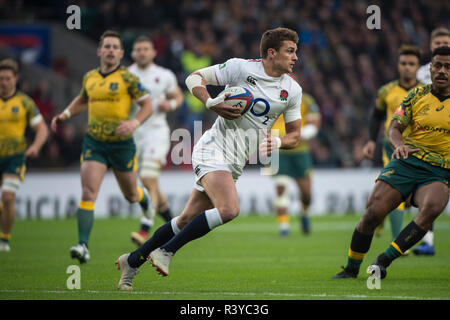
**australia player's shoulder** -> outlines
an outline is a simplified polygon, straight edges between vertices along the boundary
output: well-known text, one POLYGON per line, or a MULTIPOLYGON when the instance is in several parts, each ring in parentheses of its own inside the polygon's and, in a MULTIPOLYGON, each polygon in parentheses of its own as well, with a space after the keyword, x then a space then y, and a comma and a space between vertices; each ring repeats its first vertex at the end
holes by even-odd
POLYGON ((17 97, 21 100, 24 105, 34 104, 34 100, 28 95, 25 93, 21 91, 17 91, 15 95, 17 97))
POLYGON ((388 92, 399 85, 399 83, 398 79, 396 79, 382 85, 378 90, 378 94, 381 95, 387 94, 388 92))
POLYGON ((122 67, 119 67, 118 71, 122 77, 125 82, 128 83, 135 82, 139 82, 139 77, 125 67, 124 66, 120 66, 122 67))
POLYGON ((96 74, 98 74, 99 70, 99 68, 94 68, 96 69, 92 69, 86 72, 84 76, 84 79, 88 79, 87 78, 96 74))

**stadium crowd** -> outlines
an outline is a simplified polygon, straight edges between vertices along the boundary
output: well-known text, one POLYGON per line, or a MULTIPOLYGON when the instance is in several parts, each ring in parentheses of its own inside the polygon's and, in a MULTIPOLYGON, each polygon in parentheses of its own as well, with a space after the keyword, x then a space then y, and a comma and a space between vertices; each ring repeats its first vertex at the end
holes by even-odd
MULTIPOLYGON (((361 1, 324 0, 316 1, 279 0, 266 1, 250 0, 215 1, 205 0, 166 1, 144 0, 129 2, 114 0, 79 1, 59 1, 56 7, 49 1, 40 2, 38 10, 34 1, 17 1, 8 13, 9 18, 18 21, 54 20, 65 23, 67 4, 78 4, 81 9, 81 32, 96 42, 105 28, 120 31, 124 39, 125 55, 129 58, 133 41, 139 35, 150 34, 159 53, 155 62, 170 69, 176 73, 180 85, 186 93, 184 106, 169 118, 171 129, 183 127, 193 130, 193 120, 202 120, 204 130, 211 125, 216 115, 211 112, 205 112, 204 106, 187 91, 184 84, 185 77, 194 70, 235 57, 253 58, 258 57, 260 36, 264 30, 279 26, 284 26, 298 31, 300 36, 299 51, 299 60, 294 73, 304 91, 310 93, 318 102, 323 121, 321 132, 310 144, 315 167, 350 167, 368 165, 363 159, 362 148, 368 138, 367 125, 378 87, 397 77, 396 70, 397 51, 402 44, 415 44, 423 49, 423 64, 430 60, 429 43, 430 31, 439 26, 449 27, 448 13, 450 9, 450 2, 421 0, 361 1), (368 15, 366 9, 372 3, 381 7, 381 30, 369 30, 366 25, 368 15)), ((78 164, 83 129, 67 124, 58 136, 53 136, 47 143, 41 158, 29 166, 51 166, 58 167, 78 164)), ((51 90, 43 81, 35 88, 29 88, 22 82, 21 87, 33 97, 47 121, 64 106, 56 106, 52 103, 51 90)), ((380 160, 374 163, 382 165, 380 160)))

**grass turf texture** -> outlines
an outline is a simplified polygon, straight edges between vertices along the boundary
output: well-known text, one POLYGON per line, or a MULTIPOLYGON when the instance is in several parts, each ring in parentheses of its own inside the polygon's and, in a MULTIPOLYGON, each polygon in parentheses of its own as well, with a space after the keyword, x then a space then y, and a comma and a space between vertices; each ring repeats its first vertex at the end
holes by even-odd
MULTIPOLYGON (((433 257, 416 256, 412 254, 398 259, 389 267, 387 278, 381 281, 381 290, 369 290, 366 284, 368 276, 366 269, 379 253, 385 250, 391 240, 389 223, 386 219, 384 234, 379 238, 374 237, 371 248, 364 261, 358 279, 331 279, 345 263, 352 233, 359 216, 328 216, 311 218, 312 234, 305 236, 299 232, 298 219, 291 219, 291 236, 284 238, 279 237, 275 218, 251 215, 241 217, 188 244, 175 255, 170 266, 170 276, 163 278, 146 262, 134 280, 134 289, 131 293, 116 290, 120 274, 114 263, 121 254, 132 251, 136 248, 129 240, 129 234, 139 225, 139 219, 128 219, 116 218, 95 220, 90 242, 91 262, 81 265, 81 290, 68 290, 65 283, 70 275, 66 273, 68 266, 79 263, 69 257, 69 247, 76 244, 77 236, 76 220, 20 220, 15 223, 10 253, 0 252, 0 299, 89 299, 102 300, 106 299, 201 300, 242 300, 375 299, 450 299, 450 216, 440 216, 435 225, 435 245, 437 254, 433 257)), ((404 226, 413 218, 409 215, 405 215, 404 226)))

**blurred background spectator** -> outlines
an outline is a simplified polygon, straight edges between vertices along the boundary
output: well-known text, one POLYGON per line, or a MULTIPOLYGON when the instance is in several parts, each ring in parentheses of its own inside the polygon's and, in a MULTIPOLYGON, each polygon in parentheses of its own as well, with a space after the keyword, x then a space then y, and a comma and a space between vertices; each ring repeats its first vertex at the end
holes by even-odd
MULTIPOLYGON (((429 34, 435 28, 441 26, 449 27, 450 1, 406 0, 370 1, 319 0, 315 1, 283 0, 214 0, 163 0, 138 0, 131 2, 115 0, 44 1, 20 0, 14 1, 0 1, 1 20, 32 23, 50 22, 65 25, 67 17, 66 8, 73 3, 81 7, 81 30, 76 32, 96 43, 104 30, 113 29, 121 32, 124 40, 125 56, 124 64, 129 65, 132 43, 137 36, 147 34, 151 36, 158 54, 155 62, 174 71, 186 93, 184 107, 169 116, 169 123, 172 129, 183 127, 193 131, 194 120, 203 120, 203 130, 207 129, 215 119, 215 114, 205 111, 204 106, 185 89, 184 80, 191 71, 213 64, 221 63, 232 57, 259 58, 259 38, 266 29, 283 26, 299 31, 299 62, 296 67, 295 74, 305 92, 312 94, 318 102, 323 118, 322 132, 310 143, 316 167, 350 167, 373 165, 362 158, 361 149, 368 137, 367 132, 368 117, 373 106, 377 90, 381 85, 397 77, 396 67, 397 51, 402 44, 416 44, 424 50, 423 64, 429 61, 429 34), (369 30, 366 26, 367 6, 377 4, 381 9, 381 30, 369 30)), ((35 164, 58 166, 77 165, 79 157, 79 148, 84 131, 80 124, 66 125, 57 136, 51 139, 44 151, 48 159, 35 164)), ((53 104, 52 97, 56 91, 43 79, 34 87, 24 80, 20 87, 32 96, 47 121, 66 106, 53 104)), ((81 80, 67 64, 64 57, 56 57, 52 62, 53 71, 64 77, 80 84, 81 80)), ((65 93, 69 101, 75 96, 65 93)), ((374 164, 381 165, 379 158, 374 164)), ((89 70, 78 70, 83 73, 89 70)))

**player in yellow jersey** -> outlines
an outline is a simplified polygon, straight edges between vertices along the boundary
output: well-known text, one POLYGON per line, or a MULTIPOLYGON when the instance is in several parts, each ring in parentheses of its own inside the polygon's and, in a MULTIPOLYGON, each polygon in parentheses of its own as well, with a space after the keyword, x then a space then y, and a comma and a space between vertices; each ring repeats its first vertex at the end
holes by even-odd
MULTIPOLYGON (((363 148, 363 153, 366 158, 373 159, 374 152, 381 122, 384 120, 384 138, 382 142, 383 148, 383 163, 385 167, 388 163, 393 151, 387 140, 387 134, 390 122, 393 114, 404 98, 411 89, 425 85, 416 79, 417 72, 420 66, 420 61, 421 53, 419 47, 408 45, 403 45, 399 51, 397 69, 398 69, 399 79, 394 80, 384 85, 379 89, 375 107, 369 122, 369 140, 363 148)), ((401 230, 403 218, 404 202, 389 214, 392 235, 392 239, 396 238, 401 230)), ((380 236, 383 230, 384 222, 382 222, 375 232, 376 236, 380 236)))
MULTIPOLYGON (((311 201, 311 181, 312 159, 310 154, 308 141, 316 135, 320 129, 321 117, 317 103, 311 95, 303 92, 301 107, 302 122, 301 141, 297 148, 286 150, 280 150, 279 155, 279 171, 274 177, 276 189, 276 196, 274 200, 274 204, 280 229, 280 235, 285 236, 289 234, 289 216, 288 212, 289 202, 289 186, 293 178, 300 192, 301 209, 300 214, 301 228, 304 234, 309 234, 310 230, 308 211, 311 201)), ((285 134, 283 114, 277 120, 271 130, 278 130, 279 137, 285 134)), ((274 136, 278 131, 273 131, 274 136)))
POLYGON ((86 73, 84 77, 81 92, 69 105, 63 112, 52 119, 52 129, 56 132, 57 125, 73 116, 77 115, 88 109, 88 131, 84 138, 81 159, 81 173, 82 195, 77 214, 79 243, 70 249, 70 255, 85 264, 89 259, 88 242, 93 223, 94 204, 98 194, 101 183, 108 169, 111 166, 121 190, 128 202, 139 202, 144 213, 148 216, 152 216, 154 209, 146 190, 137 186, 137 177, 136 148, 132 137, 134 130, 150 116, 153 111, 148 92, 141 85, 138 78, 120 64, 124 52, 120 35, 113 31, 105 31, 101 37, 97 53, 100 59, 100 67, 86 73), (133 99, 141 108, 133 119, 128 120, 133 99))
POLYGON ((347 264, 343 271, 334 276, 334 278, 356 278, 365 255, 369 249, 375 229, 387 215, 403 201, 410 196, 412 205, 418 207, 418 213, 411 223, 406 226, 394 240, 385 252, 379 255, 371 265, 376 277, 382 278, 386 277, 386 268, 397 258, 423 238, 435 220, 445 208, 449 200, 450 172, 450 47, 441 47, 433 50, 430 70, 431 74, 432 84, 423 86, 410 91, 396 111, 392 118, 388 133, 388 140, 394 150, 390 163, 381 170, 367 204, 365 212, 355 229, 352 237, 347 264))
POLYGON ((19 189, 20 183, 24 178, 26 157, 34 158, 38 156, 40 150, 48 137, 48 128, 33 100, 28 96, 20 91, 16 91, 16 86, 18 79, 18 66, 16 62, 10 59, 0 60, 0 184, 2 191, 1 195, 2 203, 0 210, 1 220, 0 247, 0 251, 10 251, 9 241, 11 237, 11 232, 15 218, 15 204, 16 194, 19 189), (35 132, 35 136, 31 145, 27 147, 26 142, 25 131, 28 124, 35 132))

